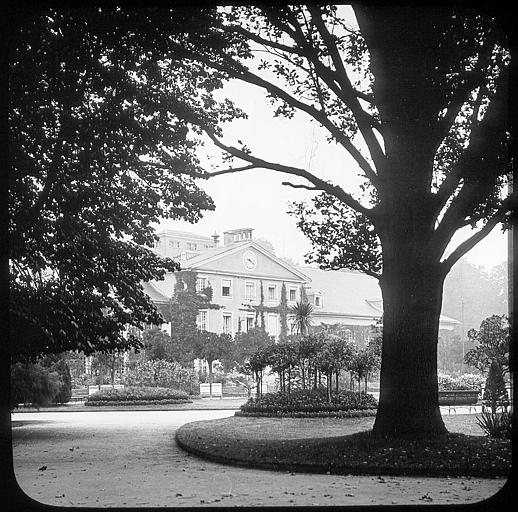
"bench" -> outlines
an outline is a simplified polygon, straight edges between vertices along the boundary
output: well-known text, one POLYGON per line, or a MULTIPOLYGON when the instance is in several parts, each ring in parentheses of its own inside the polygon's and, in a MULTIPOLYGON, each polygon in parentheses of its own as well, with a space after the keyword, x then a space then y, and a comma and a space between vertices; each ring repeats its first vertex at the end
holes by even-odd
POLYGON ((471 414, 471 408, 477 406, 478 400, 479 390, 446 390, 444 391, 439 391, 439 405, 448 406, 448 412, 450 413, 452 408, 455 411, 457 406, 468 406, 471 414))

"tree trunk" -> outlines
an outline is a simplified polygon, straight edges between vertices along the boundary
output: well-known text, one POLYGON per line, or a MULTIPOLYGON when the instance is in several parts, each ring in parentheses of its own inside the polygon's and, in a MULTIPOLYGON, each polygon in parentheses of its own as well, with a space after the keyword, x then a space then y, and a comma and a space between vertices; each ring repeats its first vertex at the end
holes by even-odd
POLYGON ((256 396, 259 397, 260 397, 260 382, 259 371, 255 372, 256 380, 256 396))
POLYGON ((208 365, 209 381, 209 394, 211 400, 212 398, 212 361, 207 361, 208 365))
POLYGON ((300 364, 302 375, 302 383, 304 391, 306 389, 305 374, 305 366, 303 360, 300 364))
MULTIPOLYGON (((383 275, 380 281, 383 299, 383 334, 379 405, 373 429, 373 434, 386 436, 411 435, 438 435, 446 432, 439 408, 437 374, 437 347, 443 284, 444 278, 438 265, 426 260, 427 248, 423 239, 421 255, 411 257, 399 246, 399 250, 392 252, 384 246, 383 275)), ((399 245, 395 240, 394 246, 399 245)))
POLYGON ((335 373, 335 375, 336 387, 335 385, 336 393, 340 392, 339 391, 339 372, 338 369, 335 373))

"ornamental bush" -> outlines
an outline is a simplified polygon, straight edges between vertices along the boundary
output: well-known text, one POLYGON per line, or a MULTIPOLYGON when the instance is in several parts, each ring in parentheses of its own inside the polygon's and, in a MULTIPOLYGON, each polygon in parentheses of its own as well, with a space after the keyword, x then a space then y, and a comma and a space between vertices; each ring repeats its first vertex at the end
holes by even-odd
POLYGON ((504 411, 500 413, 491 411, 482 411, 480 417, 476 418, 479 426, 483 429, 485 434, 489 437, 497 439, 511 439, 512 427, 512 415, 510 412, 504 411))
POLYGON ((147 387, 131 387, 122 389, 109 388, 99 391, 90 395, 84 405, 139 405, 159 403, 189 403, 188 395, 185 391, 171 388, 147 387))
POLYGON ((240 412, 250 415, 258 413, 262 415, 288 415, 297 417, 310 415, 317 416, 334 414, 339 412, 356 411, 375 411, 377 407, 377 401, 373 396, 364 392, 341 391, 331 393, 331 403, 327 399, 327 390, 321 388, 314 390, 294 390, 289 394, 285 392, 267 393, 258 398, 251 398, 240 408, 240 412))
POLYGON ((176 362, 171 362, 164 360, 152 360, 148 361, 137 361, 126 369, 124 376, 124 385, 136 387, 138 386, 151 387, 172 388, 182 390, 189 394, 198 394, 199 390, 199 384, 198 377, 194 369, 186 368, 176 362))
POLYGON ((39 364, 33 364, 15 363, 11 368, 11 409, 16 408, 20 403, 31 404, 36 407, 47 406, 55 403, 56 398, 59 394, 62 387, 62 383, 57 372, 51 371, 47 368, 39 364))
POLYGON ((474 374, 466 373, 456 377, 445 374, 438 374, 439 391, 460 390, 480 390, 484 381, 484 377, 474 374))

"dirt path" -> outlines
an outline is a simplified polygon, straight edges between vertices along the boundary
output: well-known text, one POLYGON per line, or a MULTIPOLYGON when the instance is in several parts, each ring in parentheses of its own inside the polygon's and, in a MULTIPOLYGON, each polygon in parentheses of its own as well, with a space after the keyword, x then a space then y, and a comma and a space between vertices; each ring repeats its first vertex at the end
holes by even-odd
POLYGON ((109 412, 14 414, 12 419, 19 425, 13 429, 13 447, 15 474, 20 486, 25 493, 36 500, 50 505, 107 507, 118 506, 250 506, 408 504, 460 504, 480 501, 496 493, 504 485, 504 480, 475 479, 469 478, 452 479, 372 477, 299 474, 238 468, 209 462, 186 454, 175 444, 174 435, 177 428, 187 422, 231 416, 234 411, 156 411, 152 412, 109 412))

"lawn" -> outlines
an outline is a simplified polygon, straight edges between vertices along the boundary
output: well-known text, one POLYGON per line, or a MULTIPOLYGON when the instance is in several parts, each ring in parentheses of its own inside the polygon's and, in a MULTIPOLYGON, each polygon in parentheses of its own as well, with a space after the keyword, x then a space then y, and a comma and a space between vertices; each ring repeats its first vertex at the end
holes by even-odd
POLYGON ((508 475, 511 465, 511 444, 509 440, 495 440, 484 437, 476 422, 476 414, 444 416, 444 420, 449 432, 446 436, 431 440, 386 440, 374 438, 369 434, 374 421, 372 417, 340 419, 332 418, 260 418, 234 417, 186 424, 177 431, 176 440, 181 447, 192 453, 215 461, 246 466, 294 471, 325 472, 340 474, 397 475, 428 476, 457 476, 504 477, 508 475))

